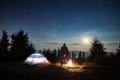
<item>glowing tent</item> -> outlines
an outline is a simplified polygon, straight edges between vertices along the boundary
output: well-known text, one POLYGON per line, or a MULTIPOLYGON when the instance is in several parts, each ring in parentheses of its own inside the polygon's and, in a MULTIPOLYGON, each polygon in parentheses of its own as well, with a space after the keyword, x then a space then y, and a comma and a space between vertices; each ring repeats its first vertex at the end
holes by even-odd
POLYGON ((49 63, 45 56, 42 54, 38 53, 34 53, 30 55, 25 61, 26 64, 35 65, 36 64, 45 63, 49 63))

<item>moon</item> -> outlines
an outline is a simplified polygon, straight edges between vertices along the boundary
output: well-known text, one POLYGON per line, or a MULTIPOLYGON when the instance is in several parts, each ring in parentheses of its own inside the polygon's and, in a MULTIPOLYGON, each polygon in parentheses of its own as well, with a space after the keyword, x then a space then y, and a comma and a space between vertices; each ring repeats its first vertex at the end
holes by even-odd
POLYGON ((82 42, 83 44, 87 45, 91 43, 91 39, 88 37, 83 37, 82 42))

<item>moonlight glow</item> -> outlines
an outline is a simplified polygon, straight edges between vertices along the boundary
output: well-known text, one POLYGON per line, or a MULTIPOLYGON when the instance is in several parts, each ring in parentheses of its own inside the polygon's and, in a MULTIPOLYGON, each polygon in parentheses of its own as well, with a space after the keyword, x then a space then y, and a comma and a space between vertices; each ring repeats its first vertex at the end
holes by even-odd
POLYGON ((90 44, 91 40, 89 37, 84 37, 82 40, 83 44, 87 44, 86 45, 90 44))

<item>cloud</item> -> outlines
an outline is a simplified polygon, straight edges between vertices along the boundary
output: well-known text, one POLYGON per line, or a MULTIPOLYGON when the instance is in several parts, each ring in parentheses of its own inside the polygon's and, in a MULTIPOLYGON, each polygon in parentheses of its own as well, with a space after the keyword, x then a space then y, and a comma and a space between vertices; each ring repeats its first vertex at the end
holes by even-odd
POLYGON ((60 43, 56 42, 47 42, 43 44, 52 45, 60 45, 60 43))
POLYGON ((81 43, 73 43, 71 44, 67 44, 70 45, 81 45, 81 43))
POLYGON ((102 44, 109 45, 119 45, 120 43, 120 42, 105 42, 102 44))
MULTIPOLYGON (((63 43, 53 42, 47 42, 43 44, 52 45, 63 45, 63 43)), ((69 43, 67 44, 66 42, 66 45, 81 45, 81 43, 69 43)))
MULTIPOLYGON (((43 44, 52 45, 63 45, 63 43, 55 42, 46 42, 43 44)), ((120 42, 103 42, 104 45, 119 45, 120 43, 120 42)), ((81 43, 66 43, 66 45, 84 45, 81 43)))

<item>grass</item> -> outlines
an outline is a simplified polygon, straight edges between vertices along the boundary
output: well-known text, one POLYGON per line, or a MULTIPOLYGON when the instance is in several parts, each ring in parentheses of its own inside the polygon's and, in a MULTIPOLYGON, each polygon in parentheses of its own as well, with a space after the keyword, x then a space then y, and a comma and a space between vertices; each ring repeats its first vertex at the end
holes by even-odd
POLYGON ((69 68, 74 70, 75 69, 76 71, 71 71, 67 69, 60 66, 52 65, 42 65, 41 67, 41 64, 37 65, 28 65, 20 63, 8 63, 6 64, 0 64, 0 80, 10 79, 11 80, 21 80, 25 79, 26 80, 113 80, 118 79, 116 80, 120 79, 119 75, 120 71, 120 69, 109 68, 103 67, 92 66, 88 66, 84 67, 82 71, 77 71, 77 70, 78 69, 74 68, 69 68))

